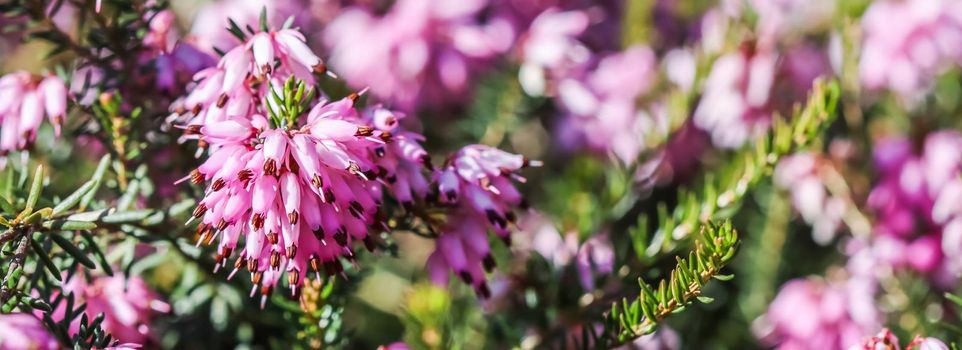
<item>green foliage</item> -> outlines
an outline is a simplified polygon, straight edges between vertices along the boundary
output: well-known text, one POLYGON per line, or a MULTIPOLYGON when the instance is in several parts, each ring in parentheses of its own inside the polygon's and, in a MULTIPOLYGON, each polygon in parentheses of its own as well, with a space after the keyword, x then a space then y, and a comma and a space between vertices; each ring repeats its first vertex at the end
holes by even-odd
MULTIPOLYGON (((702 227, 701 239, 687 258, 677 258, 677 266, 671 271, 669 279, 661 279, 656 288, 639 279, 641 291, 637 299, 630 301, 626 299, 613 305, 610 311, 605 317, 605 338, 595 340, 594 344, 605 345, 609 342, 622 343, 654 331, 658 323, 673 313, 680 312, 695 299, 704 303, 710 303, 713 299, 702 295, 702 287, 713 278, 724 281, 730 280, 733 275, 721 275, 720 270, 732 260, 739 244, 737 232, 732 228, 730 221, 722 224, 710 223, 702 227)), ((592 332, 592 339, 597 337, 592 332)))

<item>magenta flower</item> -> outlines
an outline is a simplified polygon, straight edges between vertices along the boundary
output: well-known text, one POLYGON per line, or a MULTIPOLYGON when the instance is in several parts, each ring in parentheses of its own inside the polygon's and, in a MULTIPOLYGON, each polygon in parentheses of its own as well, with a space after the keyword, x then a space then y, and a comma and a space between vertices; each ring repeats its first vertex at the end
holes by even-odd
POLYGON ((210 182, 204 198, 193 213, 202 222, 198 229, 201 241, 209 242, 216 236, 220 236, 217 262, 223 266, 235 249, 241 236, 246 239, 234 266, 235 272, 245 265, 252 275, 252 280, 265 296, 271 293, 280 276, 286 271, 292 294, 301 286, 309 268, 318 275, 322 269, 328 274, 338 273, 342 268, 338 258, 353 258, 352 242, 360 241, 370 244, 367 227, 376 223, 375 215, 381 202, 380 187, 373 181, 380 173, 371 155, 387 136, 362 123, 353 107, 352 98, 330 103, 319 103, 309 113, 305 124, 271 128, 264 117, 255 114, 250 120, 233 118, 207 124, 199 129, 201 139, 211 145, 211 155, 190 177, 194 183, 210 182))
POLYGON ((479 20, 481 11, 489 4, 487 0, 471 0, 450 2, 425 0, 402 0, 394 3, 384 15, 376 16, 366 9, 357 7, 347 9, 329 24, 325 32, 325 41, 331 52, 330 62, 335 71, 356 89, 368 87, 375 96, 397 108, 408 111, 421 106, 435 107, 462 100, 470 87, 470 82, 486 65, 491 58, 509 49, 515 37, 515 30, 509 20, 495 13, 485 21, 479 20))
POLYGON ((565 76, 567 71, 585 63, 591 58, 591 53, 588 48, 577 39, 586 30, 590 23, 589 15, 584 11, 559 11, 555 9, 548 9, 537 16, 532 22, 527 32, 519 44, 522 54, 522 64, 519 71, 519 80, 524 91, 532 96, 553 95, 555 91, 550 91, 554 84, 553 80, 565 76))
POLYGON ((781 349, 819 349, 823 350, 844 349, 858 343, 864 335, 880 327, 880 313, 875 309, 874 296, 874 287, 871 281, 862 279, 852 279, 841 281, 828 281, 813 278, 792 280, 783 285, 776 298, 771 304, 767 313, 762 319, 760 336, 762 340, 781 349))
POLYGON ((558 98, 561 106, 568 112, 576 129, 581 130, 587 142, 592 148, 611 152, 626 164, 632 163, 644 147, 645 135, 654 129, 655 119, 646 112, 637 109, 636 102, 647 91, 656 80, 655 59, 654 53, 646 47, 637 46, 620 53, 603 58, 593 70, 582 76, 572 76, 562 79, 557 87, 558 98))
POLYGON ((471 145, 463 148, 448 160, 443 168, 435 171, 434 177, 440 202, 454 206, 448 216, 448 221, 441 230, 434 253, 428 258, 427 265, 432 279, 435 283, 443 285, 448 282, 448 271, 453 271, 466 283, 474 286, 477 293, 483 297, 491 295, 483 272, 492 270, 495 265, 488 242, 487 233, 489 229, 506 242, 510 242, 509 227, 516 219, 513 208, 527 206, 522 196, 512 184, 511 177, 523 182, 523 178, 515 173, 526 166, 540 166, 540 162, 527 160, 523 156, 511 154, 485 145, 471 145))
POLYGON ((930 337, 925 337, 917 336, 907 345, 906 350, 949 350, 949 347, 942 341, 936 338, 930 337))
POLYGON ((432 168, 430 157, 420 144, 425 139, 422 135, 404 130, 400 125, 406 114, 399 112, 391 111, 380 106, 375 106, 364 111, 364 120, 381 133, 382 139, 387 139, 391 142, 374 145, 375 161, 379 177, 384 179, 394 198, 398 200, 402 206, 409 209, 416 200, 424 200, 428 194, 430 185, 423 172, 425 168, 432 168))
POLYGON ((830 243, 843 223, 843 217, 849 206, 847 202, 841 198, 832 196, 826 189, 820 174, 821 163, 826 161, 816 155, 804 151, 781 159, 775 168, 774 179, 776 184, 790 193, 792 204, 806 222, 813 227, 813 237, 816 242, 824 245, 830 243))
POLYGON ((962 3, 949 0, 886 0, 873 2, 865 13, 862 19, 862 27, 865 33, 859 68, 862 82, 869 89, 888 88, 904 96, 909 96, 919 92, 928 86, 933 78, 951 65, 962 63, 962 43, 959 39, 962 35, 962 3))
POLYGON ((59 349, 60 346, 56 338, 49 333, 38 318, 32 315, 24 313, 14 313, 10 314, 0 315, 0 345, 0 349, 13 350, 52 350, 59 349))
POLYGON ((605 275, 609 274, 613 271, 615 254, 607 233, 603 233, 593 235, 581 245, 576 257, 576 265, 580 281, 583 288, 587 291, 593 291, 595 288, 595 278, 600 275, 605 275))
POLYGON ((4 155, 14 151, 26 149, 35 140, 37 131, 45 116, 54 127, 56 134, 60 135, 60 127, 67 113, 67 89, 63 80, 54 75, 43 77, 38 77, 26 72, 21 71, 3 76, 0 80, 0 95, 5 96, 0 102, 0 152, 4 155))
POLYGON ((297 0, 219 0, 208 3, 199 10, 190 30, 190 38, 204 51, 212 53, 217 48, 226 51, 240 44, 240 41, 225 29, 228 25, 228 18, 234 21, 242 28, 259 28, 259 17, 262 11, 266 9, 268 25, 279 28, 290 16, 295 16, 295 25, 306 26, 305 19, 310 17, 304 14, 304 6, 302 2, 297 0))
MULTIPOLYGON (((121 275, 94 277, 90 280, 78 274, 63 286, 63 292, 74 296, 80 302, 87 304, 85 311, 89 319, 93 319, 102 312, 105 316, 102 327, 117 340, 126 343, 144 344, 151 340, 150 326, 154 316, 170 312, 170 306, 161 300, 158 295, 149 288, 143 279, 136 277, 127 278, 121 275)), ((52 316, 55 320, 63 318, 65 305, 61 303, 61 307, 54 310, 52 316)), ((70 324, 70 334, 74 334, 79 331, 80 323, 79 318, 70 324)))
POLYGON ((959 202, 962 185, 960 178, 962 159, 955 150, 962 146, 962 136, 954 132, 944 131, 928 135, 920 152, 916 152, 908 140, 895 138, 879 142, 875 150, 875 163, 881 175, 879 181, 870 193, 867 203, 876 213, 877 221, 874 225, 874 233, 898 241, 905 253, 904 258, 894 261, 921 272, 941 275, 949 269, 957 269, 955 259, 946 259, 954 254, 961 245, 957 243, 962 234, 957 217, 962 213, 955 204, 959 202))
POLYGON ((195 75, 196 85, 189 88, 190 92, 175 109, 175 115, 190 111, 188 128, 194 128, 211 123, 224 121, 230 118, 249 119, 259 106, 262 96, 270 96, 269 85, 280 89, 284 80, 292 76, 310 83, 314 81, 313 73, 326 73, 326 67, 318 56, 308 48, 301 33, 290 28, 278 31, 260 32, 249 38, 247 42, 230 50, 221 58, 216 67, 204 69, 195 75))
POLYGON ((745 46, 742 50, 724 55, 716 60, 705 82, 704 92, 700 102, 694 112, 694 123, 711 134, 713 143, 718 147, 737 148, 769 127, 771 115, 770 96, 775 79, 777 55, 769 50, 745 46))
MULTIPOLYGON (((861 343, 851 346, 848 350, 900 350, 899 340, 889 329, 882 329, 879 333, 873 336, 865 338, 861 343)), ((905 348, 905 350, 948 350, 949 348, 946 344, 937 338, 916 336, 905 348)))

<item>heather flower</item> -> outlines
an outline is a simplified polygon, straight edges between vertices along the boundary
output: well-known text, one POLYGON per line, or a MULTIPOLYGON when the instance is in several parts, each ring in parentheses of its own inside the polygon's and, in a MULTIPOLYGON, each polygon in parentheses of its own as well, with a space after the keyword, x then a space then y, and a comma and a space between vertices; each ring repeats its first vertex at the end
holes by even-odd
MULTIPOLYGON (((899 340, 889 329, 882 329, 878 334, 866 338, 859 344, 851 346, 848 350, 900 350, 899 340)), ((910 343, 906 345, 905 350, 948 350, 949 348, 946 344, 937 338, 916 336, 910 343)))
POLYGON ((780 55, 771 46, 760 43, 745 43, 738 51, 722 55, 715 61, 705 82, 703 94, 693 114, 695 125, 711 134, 713 144, 725 148, 737 148, 769 128, 774 113, 778 111, 790 112, 793 104, 804 99, 808 94, 816 78, 827 73, 829 68, 827 53, 820 49, 803 44, 780 55))
POLYGON ((715 61, 705 83, 704 92, 693 116, 695 125, 709 132, 715 145, 720 147, 735 148, 767 129, 771 121, 770 96, 776 73, 777 54, 767 49, 746 46, 741 50, 723 55, 715 61))
POLYGON ((436 107, 461 100, 469 90, 470 82, 494 56, 507 51, 515 38, 515 30, 507 18, 494 14, 485 21, 479 20, 481 11, 489 4, 484 0, 457 1, 453 2, 422 0, 402 0, 394 3, 383 16, 377 16, 365 9, 357 7, 346 9, 325 30, 325 42, 331 51, 330 64, 353 88, 369 87, 372 94, 406 112, 421 106, 436 107))
MULTIPOLYGON (((71 294, 81 303, 86 303, 85 312, 89 319, 93 319, 102 312, 105 316, 102 327, 117 340, 126 343, 145 344, 151 339, 150 326, 152 320, 156 315, 170 312, 170 306, 161 300, 158 295, 149 288, 143 279, 136 277, 126 277, 118 274, 114 276, 99 276, 88 279, 81 275, 76 275, 63 285, 64 294, 71 294)), ((53 311, 53 319, 61 319, 65 310, 62 306, 53 311)), ((70 333, 74 334, 78 332, 81 320, 77 319, 70 326, 70 333)))
POLYGON ((859 65, 861 80, 865 87, 872 89, 888 88, 904 96, 909 96, 921 91, 929 85, 934 77, 952 64, 962 64, 962 44, 959 40, 962 34, 962 3, 949 0, 885 0, 873 2, 862 17, 862 28, 865 34, 859 65))
POLYGON ((875 211, 877 219, 873 230, 876 235, 885 236, 902 242, 906 255, 902 262, 915 270, 925 273, 940 272, 948 267, 945 257, 955 249, 951 243, 957 236, 954 221, 959 210, 950 208, 960 183, 959 173, 962 160, 955 150, 962 146, 962 136, 953 132, 943 131, 928 135, 920 152, 916 152, 907 139, 889 139, 878 143, 875 152, 875 163, 881 175, 879 181, 870 193, 867 205, 875 211))
POLYGON ((660 325, 656 331, 650 334, 639 337, 629 343, 617 348, 619 350, 676 350, 681 349, 681 338, 675 330, 666 325, 660 325))
POLYGON ((522 196, 512 184, 511 177, 523 182, 523 178, 515 173, 526 166, 539 166, 540 162, 530 161, 520 156, 482 145, 471 145, 463 148, 448 160, 442 168, 435 171, 434 178, 437 187, 439 203, 454 205, 443 227, 434 252, 428 259, 427 264, 432 281, 442 285, 448 283, 448 271, 452 271, 466 283, 472 285, 478 294, 485 298, 491 295, 483 272, 493 270, 495 264, 488 242, 487 233, 490 229, 506 243, 510 243, 509 225, 515 222, 516 218, 513 208, 527 206, 522 196))
POLYGON ((582 287, 587 291, 592 291, 595 287, 595 278, 599 275, 603 275, 610 274, 614 268, 614 250, 606 234, 597 234, 592 236, 581 245, 576 257, 576 265, 582 287))
POLYGON ((248 38, 247 42, 228 51, 214 67, 201 70, 194 77, 197 82, 190 92, 174 110, 176 115, 189 111, 193 115, 187 125, 200 126, 234 117, 249 118, 254 113, 263 96, 272 96, 268 86, 283 87, 283 81, 292 76, 310 83, 314 81, 313 73, 326 73, 326 67, 318 56, 307 47, 304 36, 298 31, 291 29, 283 29, 278 31, 259 32, 248 38))
POLYGON ((208 3, 199 10, 190 30, 190 38, 196 42, 198 47, 207 52, 213 52, 215 48, 226 51, 242 43, 226 29, 229 20, 233 20, 241 28, 258 28, 261 11, 266 11, 267 24, 272 27, 280 27, 289 17, 294 16, 296 25, 306 28, 308 16, 303 16, 304 5, 299 0, 219 0, 208 3))
POLYGON ((858 343, 864 335, 880 327, 880 315, 874 304, 874 283, 869 280, 858 278, 839 281, 827 281, 815 278, 792 280, 783 285, 777 296, 760 322, 762 330, 759 335, 765 342, 776 346, 781 349, 819 349, 823 350, 844 349, 858 343))
POLYGON ((527 94, 534 96, 538 96, 555 93, 548 90, 550 79, 565 75, 565 71, 586 63, 591 58, 591 53, 586 46, 577 39, 587 28, 590 23, 589 15, 583 11, 559 11, 555 9, 548 9, 537 16, 532 22, 527 32, 519 44, 522 52, 522 62, 519 72, 519 82, 527 94))
POLYGON ((656 78, 655 57, 652 51, 646 47, 636 46, 621 53, 609 56, 600 60, 596 68, 582 77, 572 76, 560 81, 557 88, 560 105, 568 112, 576 128, 583 131, 585 139, 592 148, 610 151, 626 164, 632 163, 644 146, 644 135, 653 128, 654 118, 636 108, 636 102, 651 86, 656 78))
POLYGON ((389 110, 379 105, 366 109, 363 119, 390 142, 374 145, 375 162, 378 170, 378 176, 384 179, 394 198, 398 200, 404 208, 410 208, 415 201, 425 199, 429 190, 429 184, 423 173, 424 169, 432 167, 430 157, 420 144, 425 139, 422 135, 403 129, 400 125, 406 114, 389 110))
POLYGON ((14 151, 26 149, 35 140, 37 131, 45 116, 54 127, 56 134, 60 135, 60 127, 66 115, 68 94, 66 86, 63 80, 54 75, 40 77, 21 71, 3 76, 0 80, 0 95, 5 96, 0 102, 0 152, 4 155, 14 151))
POLYGON ((792 204, 806 222, 813 227, 813 237, 817 243, 825 245, 832 240, 842 224, 844 214, 848 209, 848 204, 844 199, 833 196, 826 189, 820 174, 820 168, 826 166, 823 159, 811 153, 801 152, 781 159, 775 168, 774 180, 777 185, 790 193, 792 204))
POLYGON ((917 336, 907 345, 906 350, 949 350, 949 347, 942 341, 936 338, 930 337, 925 337, 917 336))
POLYGON ((292 292, 296 293, 309 269, 319 275, 322 270, 330 275, 342 271, 341 258, 353 259, 352 242, 363 241, 371 248, 367 227, 376 223, 375 215, 381 202, 381 189, 374 180, 378 175, 377 166, 372 159, 373 149, 385 142, 374 134, 376 130, 362 122, 353 106, 353 99, 346 98, 332 103, 319 103, 311 110, 303 124, 270 124, 266 118, 256 114, 250 120, 235 118, 207 124, 199 129, 201 139, 212 146, 210 157, 189 177, 193 183, 210 182, 204 197, 194 212, 194 218, 201 220, 198 230, 199 242, 210 242, 219 235, 217 266, 225 266, 235 249, 241 251, 234 264, 234 273, 246 266, 257 289, 267 298, 284 272, 292 292), (243 235, 244 244, 237 247, 243 235))
POLYGON ((13 313, 11 314, 0 315, 0 345, 0 349, 13 350, 53 350, 61 348, 55 337, 48 332, 39 319, 32 315, 24 313, 13 313))

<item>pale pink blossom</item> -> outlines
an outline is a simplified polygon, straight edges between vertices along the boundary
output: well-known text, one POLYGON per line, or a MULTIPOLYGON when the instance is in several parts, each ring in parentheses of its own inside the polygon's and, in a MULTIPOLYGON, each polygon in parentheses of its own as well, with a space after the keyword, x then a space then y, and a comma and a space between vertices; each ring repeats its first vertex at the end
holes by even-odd
POLYGON ((884 0, 873 2, 862 17, 862 28, 864 32, 864 40, 859 65, 860 75, 863 85, 870 89, 886 88, 909 97, 922 91, 930 85, 933 78, 951 66, 962 63, 962 3, 951 0, 884 0))
POLYGON ((0 152, 4 155, 14 151, 23 150, 29 147, 36 138, 37 131, 45 117, 54 127, 56 134, 60 135, 60 129, 67 112, 68 95, 66 85, 62 79, 54 75, 40 77, 21 71, 0 77, 0 96, 5 96, 0 101, 0 152))
POLYGON ((33 315, 25 313, 13 313, 9 314, 0 315, 0 345, 0 349, 13 350, 51 350, 60 349, 60 345, 54 336, 50 334, 39 319, 33 315))

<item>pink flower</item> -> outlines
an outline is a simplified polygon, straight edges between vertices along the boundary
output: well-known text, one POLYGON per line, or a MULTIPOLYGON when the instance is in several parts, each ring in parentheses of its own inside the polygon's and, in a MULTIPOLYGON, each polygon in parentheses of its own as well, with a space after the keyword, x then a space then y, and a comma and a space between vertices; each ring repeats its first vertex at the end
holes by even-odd
MULTIPOLYGON (((209 123, 199 129, 199 137, 212 147, 210 157, 190 176, 194 183, 209 182, 205 197, 194 210, 194 217, 203 221, 198 228, 201 242, 209 242, 219 235, 217 266, 225 266, 235 249, 241 251, 234 265, 234 273, 246 265, 256 286, 265 297, 271 293, 281 276, 286 273, 291 293, 296 293, 309 269, 315 273, 336 274, 342 270, 340 258, 354 259, 353 242, 363 241, 370 247, 368 227, 378 222, 375 216, 381 202, 381 188, 375 180, 379 172, 374 160, 375 149, 382 146, 387 135, 365 124, 353 108, 353 100, 346 99, 330 103, 319 103, 309 113, 305 124, 271 128, 264 117, 255 114, 251 119, 233 118, 209 123), (241 236, 245 244, 237 248, 241 236)), ((400 157, 391 151, 391 157, 400 157)))
POLYGON ((202 50, 213 53, 214 47, 226 51, 240 44, 239 40, 226 30, 228 26, 228 19, 234 20, 241 29, 248 27, 258 28, 261 11, 266 9, 268 25, 274 27, 279 27, 291 16, 295 16, 295 24, 303 27, 308 24, 304 19, 309 18, 304 12, 304 5, 299 0, 219 0, 208 3, 199 10, 190 31, 191 37, 202 50))
POLYGON ((405 118, 405 113, 391 111, 380 106, 375 106, 365 110, 364 119, 376 129, 389 138, 390 142, 374 145, 375 161, 378 171, 378 176, 384 179, 394 198, 398 200, 402 206, 409 209, 415 201, 424 200, 429 191, 429 184, 423 173, 425 168, 432 168, 430 157, 427 152, 419 143, 425 140, 422 135, 405 130, 400 126, 401 120, 405 118))
POLYGON ((858 343, 863 335, 880 327, 880 315, 874 304, 874 288, 871 281, 862 279, 852 279, 840 281, 825 281, 821 279, 795 279, 784 284, 762 320, 764 330, 759 336, 766 342, 775 345, 781 349, 818 349, 822 350, 843 349, 858 343))
POLYGON ((849 206, 845 200, 831 195, 826 189, 820 174, 820 168, 830 165, 821 164, 826 161, 812 153, 802 152, 781 159, 775 169, 774 177, 776 185, 790 192, 792 205, 801 215, 805 222, 813 226, 813 237, 817 243, 825 245, 833 239, 843 223, 843 217, 849 206))
POLYGON ((5 155, 13 151, 26 149, 35 140, 37 131, 45 116, 54 127, 56 134, 60 135, 60 127, 67 113, 67 90, 64 81, 55 75, 50 75, 46 77, 38 77, 25 72, 21 71, 3 76, 0 80, 0 95, 5 96, 0 102, 0 153, 5 155))
POLYGON ((283 30, 257 33, 250 37, 246 43, 235 47, 226 53, 215 66, 202 70, 195 75, 196 85, 189 87, 190 93, 174 107, 175 118, 188 118, 188 137, 196 137, 196 129, 209 123, 222 122, 230 118, 250 119, 257 109, 259 103, 271 95, 270 85, 279 90, 286 79, 292 76, 309 83, 314 83, 314 73, 326 73, 326 67, 318 56, 306 46, 304 35, 292 28, 283 30))
MULTIPOLYGON (((849 350, 900 350, 899 340, 889 329, 882 329, 879 333, 873 336, 865 338, 862 342, 849 348, 849 350)), ((948 350, 949 348, 946 344, 937 338, 916 336, 906 347, 905 350, 948 350)))
POLYGON ((645 135, 654 129, 655 119, 646 112, 637 109, 636 102, 643 94, 647 92, 656 79, 655 62, 654 53, 646 47, 637 46, 620 53, 604 57, 593 70, 581 77, 573 76, 562 79, 557 87, 559 103, 570 115, 576 128, 582 131, 588 143, 592 148, 610 151, 626 164, 632 164, 644 146, 645 135))
POLYGON ((705 82, 703 94, 693 115, 695 125, 711 134, 713 144, 725 148, 736 148, 768 129, 774 112, 781 111, 783 115, 790 115, 793 104, 806 98, 815 78, 827 74, 829 66, 827 55, 822 49, 803 45, 788 51, 781 55, 774 50, 772 46, 759 43, 744 43, 738 51, 725 54, 716 59, 705 82))
POLYGON ((962 64, 962 3, 949 0, 886 0, 873 2, 862 17, 862 25, 865 35, 859 66, 862 83, 869 89, 888 88, 904 96, 910 96, 926 88, 934 77, 952 64, 962 64))
POLYGON ((447 161, 443 168, 435 171, 434 180, 437 185, 439 202, 455 206, 448 215, 448 222, 443 226, 434 252, 428 259, 427 265, 433 282, 444 285, 448 282, 448 270, 453 271, 466 283, 472 285, 481 297, 488 297, 490 292, 485 279, 484 271, 493 269, 495 265, 487 238, 487 231, 491 230, 505 242, 510 242, 509 225, 517 220, 512 208, 526 206, 523 197, 512 184, 511 177, 523 181, 516 172, 526 166, 539 166, 540 162, 530 161, 519 155, 511 154, 485 145, 471 145, 463 148, 447 161))
MULTIPOLYGON (((112 277, 105 276, 95 277, 89 280, 78 273, 69 282, 64 284, 63 289, 64 293, 73 295, 79 303, 86 303, 87 307, 84 311, 91 320, 102 313, 106 316, 101 327, 120 342, 143 344, 151 340, 150 325, 154 317, 170 311, 170 305, 160 300, 159 296, 148 287, 144 280, 138 277, 127 278, 119 274, 112 277)), ((63 319, 65 304, 60 304, 64 307, 59 307, 53 311, 53 319, 63 319)), ((80 323, 79 318, 70 324, 70 333, 74 334, 79 331, 80 323)))
POLYGON ((925 337, 917 336, 907 345, 906 350, 949 350, 949 347, 942 341, 936 338, 930 337, 925 337))
POLYGON ((15 313, 11 314, 0 315, 0 349, 15 350, 50 350, 59 349, 60 345, 54 336, 49 333, 38 318, 32 315, 24 313, 15 313))
POLYGON ((694 124, 712 134, 712 142, 719 147, 734 148, 740 146, 766 129, 769 125, 771 116, 770 95, 775 79, 777 55, 770 50, 747 47, 742 50, 724 55, 715 61, 705 83, 703 96, 694 112, 694 124))
POLYGON ((610 274, 614 268, 614 250, 606 233, 603 233, 594 235, 582 244, 577 254, 576 262, 580 280, 582 287, 587 291, 592 291, 595 287, 595 278, 599 275, 603 275, 610 274))
POLYGON ((445 1, 419 0, 402 0, 394 3, 383 16, 377 16, 362 8, 349 8, 331 22, 325 31, 325 42, 331 51, 331 66, 355 89, 368 87, 374 95, 400 109, 407 111, 424 106, 435 107, 462 100, 470 87, 470 81, 484 69, 486 63, 496 55, 507 51, 514 40, 515 30, 509 21, 495 13, 486 22, 478 20, 480 12, 489 4, 487 0, 445 1))

